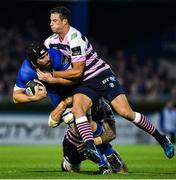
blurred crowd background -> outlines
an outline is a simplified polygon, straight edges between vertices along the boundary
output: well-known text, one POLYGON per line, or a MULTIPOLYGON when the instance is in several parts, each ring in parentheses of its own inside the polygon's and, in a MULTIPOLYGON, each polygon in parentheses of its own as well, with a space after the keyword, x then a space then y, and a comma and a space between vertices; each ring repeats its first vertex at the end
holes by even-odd
MULTIPOLYGON (((167 133, 173 142, 175 142, 176 132, 176 72, 176 4, 175 0, 84 0, 80 1, 76 0, 41 0, 37 1, 17 0, 12 1, 5 1, 0 7, 0 144, 46 144, 55 143, 53 144, 61 143, 66 127, 63 123, 59 129, 54 130, 47 126, 48 115, 52 108, 48 100, 26 104, 14 104, 12 101, 12 93, 18 71, 25 56, 25 50, 29 43, 33 41, 43 41, 52 34, 49 24, 50 23, 49 12, 53 7, 64 5, 71 10, 72 14, 71 25, 75 27, 88 37, 94 48, 98 53, 100 57, 110 64, 112 69, 119 79, 124 88, 133 109, 148 115, 154 125, 163 132, 167 133)), ((114 118, 118 119, 116 126, 118 130, 118 138, 115 143, 122 143, 126 144, 139 143, 155 143, 154 139, 139 130, 126 121, 122 120, 116 113, 114 118)))
POLYGON ((56 6, 64 5, 71 9, 73 15, 71 24, 81 30, 90 40, 95 49, 103 59, 109 63, 123 85, 128 97, 135 100, 141 100, 145 99, 150 100, 165 99, 169 97, 176 98, 176 35, 176 2, 168 1, 109 1, 60 1, 24 1, 18 1, 10 2, 11 6, 7 3, 0 7, 0 21, 1 19, 0 29, 0 101, 5 97, 11 97, 12 91, 16 78, 18 70, 25 56, 25 47, 32 41, 44 41, 51 33, 49 25, 49 10, 56 6))

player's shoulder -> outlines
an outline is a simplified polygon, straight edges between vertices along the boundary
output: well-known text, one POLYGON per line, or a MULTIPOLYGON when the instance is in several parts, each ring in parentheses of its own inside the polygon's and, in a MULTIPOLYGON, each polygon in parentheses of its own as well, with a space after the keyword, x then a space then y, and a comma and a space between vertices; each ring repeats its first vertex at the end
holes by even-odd
POLYGON ((25 60, 24 58, 22 65, 21 64, 21 69, 31 69, 32 68, 30 62, 28 61, 30 60, 26 58, 25 60))
POLYGON ((58 38, 58 34, 55 33, 53 34, 47 38, 46 38, 45 42, 47 40, 57 39, 58 38))
POLYGON ((48 53, 51 54, 57 54, 61 55, 62 53, 60 50, 52 48, 50 48, 49 50, 48 48, 48 53))
POLYGON ((22 73, 20 73, 22 77, 26 77, 31 76, 32 77, 36 74, 36 70, 33 68, 28 59, 24 59, 24 60, 21 66, 20 71, 22 73))
POLYGON ((52 61, 53 60, 56 58, 57 58, 57 61, 59 57, 61 60, 62 56, 62 52, 61 51, 56 49, 50 48, 48 51, 48 52, 52 61))
POLYGON ((58 34, 55 33, 53 34, 47 38, 45 39, 44 44, 48 49, 49 47, 49 43, 50 45, 52 41, 58 38, 58 34))
POLYGON ((82 35, 80 31, 79 31, 75 28, 70 26, 69 35, 70 41, 73 41, 80 38, 82 35))

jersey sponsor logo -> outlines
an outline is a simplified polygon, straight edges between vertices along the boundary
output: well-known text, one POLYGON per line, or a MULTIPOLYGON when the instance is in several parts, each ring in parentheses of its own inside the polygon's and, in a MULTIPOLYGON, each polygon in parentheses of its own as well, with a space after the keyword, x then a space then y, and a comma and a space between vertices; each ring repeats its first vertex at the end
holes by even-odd
POLYGON ((75 39, 77 37, 77 33, 76 32, 71 35, 71 40, 75 39))
POLYGON ((109 83, 109 85, 112 89, 114 87, 114 83, 110 82, 112 83, 109 83))
POLYGON ((75 47, 71 49, 72 53, 72 57, 73 56, 81 55, 81 48, 82 47, 78 46, 76 47, 75 47))
POLYGON ((110 78, 109 76, 110 80, 115 82, 116 81, 116 77, 114 76, 110 76, 110 78))
MULTIPOLYGON (((109 77, 103 80, 102 81, 103 84, 105 84, 109 82, 115 82, 116 80, 115 76, 109 76, 109 77)), ((108 85, 113 86, 113 83, 111 83, 108 85), (112 85, 110 85, 110 84, 111 84, 112 85)))
POLYGON ((63 54, 62 57, 62 64, 66 64, 71 63, 71 57, 69 56, 67 56, 63 54))

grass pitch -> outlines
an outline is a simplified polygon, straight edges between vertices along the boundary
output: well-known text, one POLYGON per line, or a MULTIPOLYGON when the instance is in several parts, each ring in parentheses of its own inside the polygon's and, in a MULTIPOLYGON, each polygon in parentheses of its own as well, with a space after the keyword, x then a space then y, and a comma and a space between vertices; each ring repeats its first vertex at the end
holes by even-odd
POLYGON ((16 146, 0 146, 0 179, 176 179, 176 157, 170 159, 166 158, 163 151, 159 145, 122 145, 114 146, 114 148, 118 150, 128 166, 129 170, 129 174, 115 174, 103 175, 97 174, 98 166, 90 161, 86 161, 82 163, 81 169, 81 173, 73 173, 61 172, 60 165, 61 160, 63 155, 61 146, 47 145, 49 146, 28 146, 30 145, 23 146, 20 145, 16 146))

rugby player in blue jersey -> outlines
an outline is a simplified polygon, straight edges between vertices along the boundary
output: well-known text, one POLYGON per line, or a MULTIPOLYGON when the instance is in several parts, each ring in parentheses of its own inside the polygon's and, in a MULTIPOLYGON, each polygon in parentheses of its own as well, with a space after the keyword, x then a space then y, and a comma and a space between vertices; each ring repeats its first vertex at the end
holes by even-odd
POLYGON ((63 56, 63 55, 60 51, 52 49, 48 49, 42 44, 36 43, 32 43, 28 48, 27 52, 27 56, 28 56, 23 62, 17 76, 16 82, 13 93, 13 99, 15 103, 19 103, 37 101, 46 97, 47 93, 50 98, 53 106, 55 107, 61 100, 62 99, 71 93, 71 89, 73 88, 74 90, 74 86, 72 86, 68 88, 66 85, 72 85, 75 83, 72 81, 61 78, 55 78, 55 82, 57 81, 57 85, 51 83, 54 78, 50 79, 51 81, 48 83, 44 83, 46 86, 46 90, 44 85, 39 91, 37 87, 36 87, 34 96, 28 96, 25 92, 27 82, 34 79, 38 79, 36 71, 39 69, 46 72, 50 72, 54 70, 64 70, 70 68, 70 63, 68 58, 63 56))

